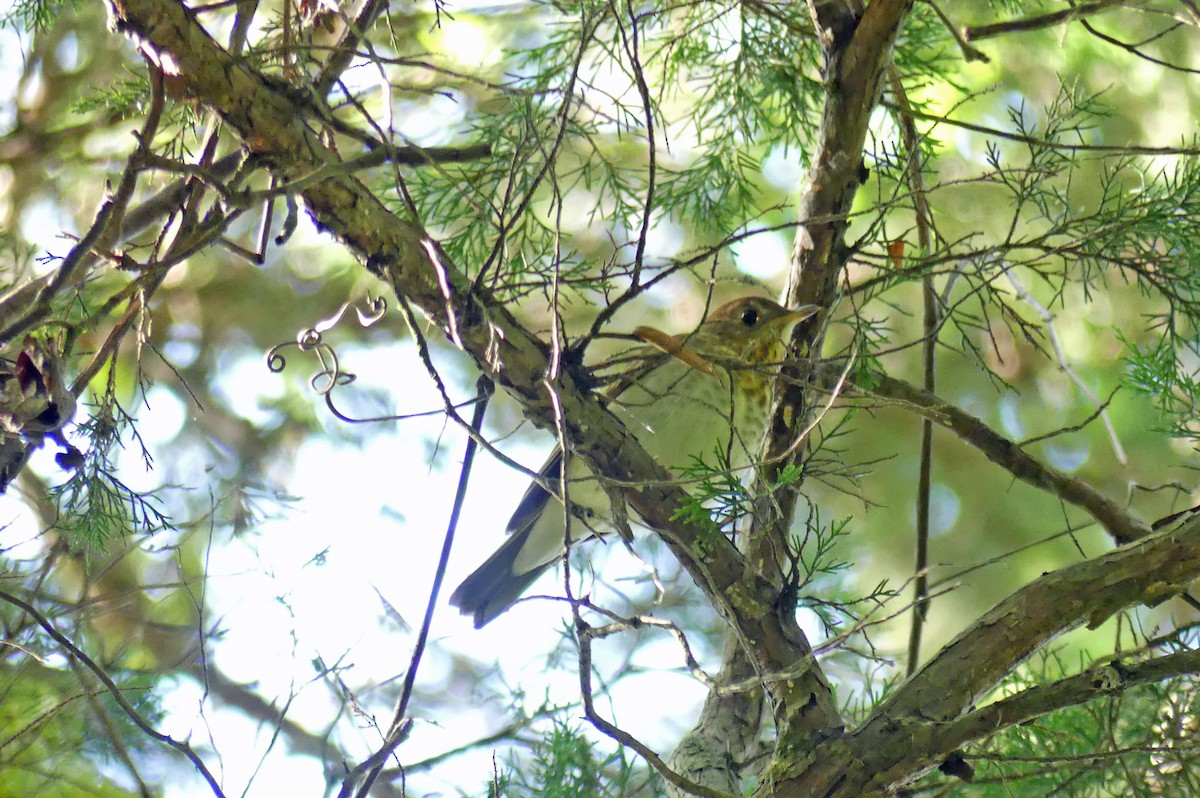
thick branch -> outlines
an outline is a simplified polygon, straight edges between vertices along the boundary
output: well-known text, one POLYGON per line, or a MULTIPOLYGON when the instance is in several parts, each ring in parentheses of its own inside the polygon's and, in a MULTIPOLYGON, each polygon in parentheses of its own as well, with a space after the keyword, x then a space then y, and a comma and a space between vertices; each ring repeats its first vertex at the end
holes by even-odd
MULTIPOLYGON (((671 755, 669 764, 681 774, 702 785, 734 795, 740 794, 740 780, 742 763, 758 737, 762 722, 763 695, 760 689, 737 690, 728 692, 715 689, 708 694, 695 727, 682 738, 671 755)), ((718 679, 719 684, 742 683, 756 678, 753 669, 746 656, 745 648, 731 638, 726 640, 723 655, 724 665, 718 679)), ((683 795, 669 790, 667 795, 683 795)))
POLYGON ((1080 705, 1103 696, 1118 694, 1132 687, 1160 682, 1177 676, 1200 673, 1200 651, 1183 651, 1132 664, 1120 662, 1105 664, 1051 683, 1034 686, 970 712, 953 722, 936 727, 933 740, 934 757, 939 759, 965 745, 992 735, 1002 730, 1068 707, 1080 705))
POLYGON ((912 716, 944 721, 960 715, 1023 659, 1052 637, 1085 623, 1092 629, 1123 608, 1141 603, 1157 604, 1182 590, 1200 571, 1200 514, 1176 528, 1162 531, 1138 542, 1045 575, 1015 592, 961 633, 874 713, 874 718, 912 716))
MULTIPOLYGON (((686 495, 568 368, 561 379, 548 384, 549 354, 546 346, 516 321, 504 306, 483 292, 470 293, 470 283, 418 224, 395 217, 353 174, 336 174, 300 192, 319 227, 333 234, 360 260, 427 315, 487 373, 520 402, 529 418, 548 429, 555 424, 552 390, 560 405, 566 434, 576 452, 613 483, 625 487, 630 502, 650 526, 654 526, 735 630, 760 672, 794 671, 797 663, 812 659, 790 612, 776 613, 778 589, 753 570, 724 536, 701 536, 696 528, 671 520, 672 511, 686 495)), ((171 0, 109 0, 115 25, 175 64, 189 92, 220 115, 265 165, 284 181, 297 181, 339 159, 305 123, 307 109, 292 92, 223 51, 181 5, 171 0)), ((813 729, 839 726, 830 690, 812 664, 816 678, 774 684, 775 700, 791 714, 810 718, 813 729)))
MULTIPOLYGON (((936 764, 947 751, 992 732, 970 714, 972 706, 1038 648, 1062 633, 1084 624, 1095 627, 1122 609, 1144 603, 1155 604, 1176 593, 1200 574, 1200 513, 1181 524, 1101 556, 1052 572, 1021 588, 969 626, 876 709, 859 730, 846 739, 826 742, 795 767, 794 774, 781 780, 779 795, 820 795, 829 798, 846 798, 883 793, 936 764)), ((994 711, 1018 711, 1019 704, 999 703, 994 711)), ((1038 703, 1032 694, 1023 711, 1034 711, 1038 703)))
MULTIPOLYGON (((810 2, 811 11, 829 59, 825 76, 826 95, 818 143, 798 210, 799 218, 784 304, 791 307, 809 303, 832 308, 840 272, 846 257, 844 241, 848 213, 862 179, 862 155, 870 113, 876 104, 883 74, 901 25, 912 5, 911 0, 875 0, 856 21, 842 2, 810 2)), ((806 450, 800 439, 806 423, 804 385, 800 379, 780 380, 770 431, 764 479, 769 486, 777 482, 778 472, 802 461, 806 450)), ((812 714, 776 704, 775 709, 782 748, 806 749, 821 733, 812 723, 826 713, 812 714)), ((794 484, 777 491, 777 517, 756 517, 752 535, 785 541, 801 486, 794 484)), ((794 348, 800 356, 819 351, 821 325, 812 321, 798 324, 793 333, 794 348)), ((781 614, 791 614, 791 608, 779 608, 781 614)))
MULTIPOLYGON (((811 155, 811 166, 798 208, 799 225, 794 242, 791 270, 784 297, 788 306, 810 304, 830 307, 845 256, 844 236, 848 222, 847 217, 857 189, 864 179, 862 160, 869 119, 878 99, 882 78, 904 18, 911 8, 912 0, 879 0, 870 4, 854 28, 846 22, 844 3, 813 3, 818 15, 815 20, 818 28, 836 31, 825 77, 826 99, 823 109, 817 150, 811 155), (852 29, 853 35, 843 43, 844 34, 852 29), (833 15, 834 7, 840 7, 839 14, 833 15)), ((813 324, 797 327, 797 340, 814 337, 813 324)))
MULTIPOLYGON (((837 0, 809 0, 810 13, 827 54, 826 95, 818 144, 801 201, 789 282, 782 299, 785 305, 817 304, 830 308, 844 259, 843 242, 849 209, 862 178, 862 153, 870 114, 877 100, 880 82, 900 25, 911 7, 911 0, 877 0, 860 21, 851 10, 853 5, 837 0)), ((804 389, 800 380, 780 381, 767 450, 767 465, 762 476, 766 485, 775 485, 780 471, 804 458, 805 447, 795 445, 806 422, 804 389)), ((830 725, 828 719, 838 711, 832 704, 814 713, 811 706, 795 702, 773 705, 782 746, 806 749, 823 737, 830 725)), ((791 484, 775 493, 775 511, 754 514, 750 551, 783 552, 800 486, 791 484)), ((819 350, 820 325, 811 322, 798 325, 794 331, 795 348, 802 355, 819 350)), ((790 607, 776 607, 784 625, 793 629, 793 638, 802 642, 805 659, 813 656, 797 627, 790 607)), ((799 694, 819 695, 824 689, 823 678, 801 677, 794 682, 799 694)), ((713 739, 703 719, 689 737, 698 746, 713 739)), ((719 750, 696 750, 689 755, 695 762, 720 754, 719 750)), ((708 701, 714 712, 723 702, 719 696, 708 701)))

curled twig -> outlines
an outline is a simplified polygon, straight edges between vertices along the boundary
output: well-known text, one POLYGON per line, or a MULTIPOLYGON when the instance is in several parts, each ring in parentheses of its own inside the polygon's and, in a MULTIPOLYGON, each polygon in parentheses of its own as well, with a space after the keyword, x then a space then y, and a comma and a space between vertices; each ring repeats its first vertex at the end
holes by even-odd
POLYGON ((349 384, 357 378, 355 374, 341 370, 336 350, 323 340, 323 334, 340 323, 348 309, 354 306, 360 325, 366 329, 381 319, 387 308, 386 299, 367 297, 365 308, 346 301, 332 316, 317 322, 314 326, 301 330, 294 341, 280 343, 268 350, 266 357, 267 367, 273 373, 282 372, 288 364, 281 350, 293 345, 303 352, 314 352, 323 367, 309 379, 314 392, 327 398, 336 386, 349 384))

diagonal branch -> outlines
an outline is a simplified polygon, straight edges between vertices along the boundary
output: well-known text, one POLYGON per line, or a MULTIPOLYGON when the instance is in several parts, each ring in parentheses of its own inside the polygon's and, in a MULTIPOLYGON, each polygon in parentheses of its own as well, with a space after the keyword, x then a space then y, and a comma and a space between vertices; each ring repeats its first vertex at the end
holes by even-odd
POLYGON ((961 32, 962 38, 968 42, 981 40, 1011 33, 1034 31, 1065 24, 1084 17, 1114 9, 1123 5, 1119 0, 1098 0, 1094 2, 1078 4, 1059 11, 1012 20, 964 27, 961 32))
POLYGON ((969 712, 951 723, 938 726, 934 736, 934 756, 940 758, 969 743, 983 739, 1009 727, 1027 722, 1055 711, 1083 704, 1105 695, 1118 695, 1132 687, 1157 683, 1182 675, 1200 673, 1200 651, 1181 651, 1142 662, 1130 663, 1120 661, 1097 666, 1080 673, 1049 683, 1036 685, 969 712))
POLYGON ((1200 515, 1107 554, 1051 572, 1021 588, 969 626, 872 714, 864 729, 884 717, 916 717, 942 722, 959 716, 1013 668, 1044 643, 1082 624, 1094 629, 1122 608, 1143 603, 1155 605, 1178 592, 1200 572, 1200 515))
MULTIPOLYGON (((953 432, 996 464, 1027 484, 1046 490, 1062 500, 1079 507, 1091 514, 1119 544, 1130 543, 1147 535, 1150 529, 1146 524, 1128 513, 1119 505, 1083 481, 1065 474, 1039 461, 1015 443, 996 432, 980 419, 945 401, 936 395, 901 380, 873 372, 867 380, 869 388, 854 386, 847 394, 851 396, 878 396, 898 401, 923 416, 953 432)), ((838 375, 831 370, 825 370, 824 381, 831 382, 838 375)))
MULTIPOLYGON (((824 742, 778 784, 779 795, 821 795, 827 798, 845 798, 883 793, 937 764, 947 752, 993 731, 984 720, 1018 722, 1022 713, 1034 715, 1071 703, 1067 698, 1057 702, 1039 693, 1027 693, 1022 701, 1007 698, 975 712, 971 707, 1030 654, 1062 633, 1082 625, 1094 628, 1120 610, 1140 604, 1157 604, 1200 575, 1200 514, 1107 554, 1049 573, 1011 594, 967 628, 883 702, 849 738, 824 742)), ((1146 681, 1196 667, 1194 660, 1164 658, 1159 665, 1177 669, 1165 673, 1162 667, 1146 671, 1146 681)), ((1107 679, 1089 692, 1083 682, 1066 685, 1082 701, 1108 688, 1107 679)))
MULTIPOLYGON (((686 495, 596 398, 582 375, 568 367, 552 385, 569 439, 576 441, 575 452, 613 484, 626 489, 626 497, 649 525, 655 528, 729 623, 761 672, 776 672, 809 661, 813 678, 771 685, 774 700, 789 715, 806 717, 814 730, 840 727, 831 691, 818 670, 792 612, 778 609, 779 589, 756 572, 724 536, 702 536, 699 529, 671 519, 672 513, 686 495)), ((549 359, 548 347, 516 321, 504 305, 482 290, 472 291, 468 280, 418 224, 393 215, 353 174, 337 174, 300 192, 317 225, 340 240, 369 270, 389 281, 395 291, 416 306, 521 404, 527 415, 545 429, 555 425, 554 406, 546 389, 549 359)), ((181 5, 171 0, 109 0, 114 25, 176 65, 187 92, 212 109, 244 140, 259 160, 283 181, 294 180, 340 159, 307 124, 306 108, 296 95, 224 51, 181 5)))
POLYGON ((317 80, 315 91, 317 96, 325 96, 333 87, 351 63, 360 43, 364 40, 366 31, 374 24, 387 8, 389 4, 386 0, 367 0, 353 21, 346 19, 346 28, 342 31, 340 41, 334 46, 332 54, 324 66, 317 80))
POLYGON ((204 778, 214 796, 224 798, 224 794, 216 778, 199 755, 187 742, 178 740, 155 729, 149 722, 125 697, 121 689, 109 676, 105 670, 74 643, 57 629, 50 620, 33 606, 16 596, 5 591, 0 591, 0 600, 15 606, 27 614, 72 657, 93 673, 104 686, 118 706, 133 724, 151 739, 170 747, 187 758, 204 778))

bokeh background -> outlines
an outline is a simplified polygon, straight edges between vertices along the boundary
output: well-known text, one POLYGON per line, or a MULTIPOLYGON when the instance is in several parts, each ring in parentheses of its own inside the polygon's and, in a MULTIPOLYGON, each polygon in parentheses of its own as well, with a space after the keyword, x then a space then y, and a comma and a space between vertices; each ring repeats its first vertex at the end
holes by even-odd
MULTIPOLYGON (((124 414, 109 454, 113 475, 136 497, 85 540, 53 491, 71 478, 45 446, 0 502, 0 584, 38 591, 56 622, 122 681, 160 728, 211 755, 229 795, 314 795, 341 777, 339 756, 366 756, 388 720, 432 585, 466 438, 443 414, 353 424, 336 418, 309 382, 322 367, 315 354, 287 345, 283 372, 267 368, 267 351, 385 289, 301 213, 297 231, 258 265, 215 245, 172 270, 114 364, 97 375, 75 419, 82 426, 110 391, 124 414)), ((998 245, 1050 229, 1054 213, 1088 215, 1107 189, 1134 200, 1150 180, 1185 170, 1187 156, 1068 153, 1071 165, 1036 163, 1029 144, 933 119, 945 114, 984 128, 1084 145, 1175 147, 1194 141, 1198 83, 1186 72, 1145 61, 1075 27, 1024 32, 977 43, 991 61, 969 63, 933 11, 919 3, 897 58, 911 101, 917 104, 939 246, 919 252, 897 125, 886 109, 878 110, 851 236, 860 246, 845 275, 850 291, 832 315, 825 356, 845 354, 856 340, 889 375, 920 382, 922 254, 957 313, 940 334, 938 393, 1017 442, 1062 430, 1030 450, 1150 520, 1196 503, 1193 442, 1172 435, 1154 400, 1130 388, 1130 352, 1159 344, 1166 301, 1121 268, 1081 267, 1074 252, 998 245), (1058 187, 1060 205, 1039 209, 1012 187, 1019 176, 1058 187), (1008 263, 1030 297, 1003 278, 1008 263), (1049 319, 1064 356, 1053 354, 1049 319)), ((815 130, 816 51, 761 4, 718 5, 692 28, 666 13, 645 42, 664 90, 658 104, 662 185, 643 244, 649 264, 695 260, 615 315, 609 332, 650 324, 675 333, 695 326, 711 298, 780 292, 793 246, 795 208, 815 130)), ((496 238, 489 207, 512 162, 560 109, 558 64, 573 57, 555 9, 534 3, 394 3, 389 28, 372 37, 384 67, 354 66, 345 78, 365 109, 403 141, 426 147, 494 143, 489 159, 404 173, 425 223, 461 264, 480 258, 496 238)), ((42 6, 8 5, 0 38, 0 274, 10 286, 48 272, 87 226, 134 144, 146 72, 131 43, 108 32, 100 3, 54 5, 49 19, 31 19, 42 6)), ((417 678, 413 733, 399 750, 410 794, 483 794, 494 773, 544 743, 555 724, 580 725, 578 676, 565 603, 533 598, 479 632, 443 604, 417 678)), ((891 599, 850 604, 879 622, 826 655, 841 700, 854 704, 902 672, 909 617, 901 613, 912 572, 919 417, 900 405, 836 402, 823 419, 799 517, 843 529, 829 560, 843 564, 808 587, 821 600, 891 599)), ((586 331, 609 291, 619 291, 638 239, 649 160, 633 82, 597 44, 580 66, 585 104, 557 162, 557 189, 535 193, 495 276, 528 326, 548 335, 552 320, 544 276, 554 264, 578 278, 558 306, 569 337, 586 331)), ((1013 479, 946 432, 934 430, 931 577, 947 592, 932 603, 923 652, 928 657, 994 602, 1035 576, 1111 546, 1081 512, 1013 479)), ((0 662, 0 786, 0 795, 118 795, 136 787, 135 770, 170 797, 208 794, 186 763, 125 730, 96 734, 101 714, 60 652, 26 657, 11 637, 0 662)), ((645 629, 603 642, 595 662, 605 709, 623 727, 663 753, 692 725, 704 693, 669 635, 645 629)), ((352 308, 322 336, 353 381, 332 392, 338 410, 356 419, 439 410, 443 406, 395 303, 379 321, 363 327, 352 308)), ((719 666, 720 628, 712 609, 651 534, 640 535, 634 555, 617 542, 577 552, 579 585, 616 612, 654 612, 685 627, 703 668, 719 666)), ((527 478, 482 452, 477 461, 445 582, 450 589, 497 545, 527 478)), ((498 395, 484 427, 497 448, 536 469, 554 443, 498 395)), ((1125 617, 1061 640, 1054 651, 1064 662, 1087 662, 1131 634, 1125 617)), ((456 402, 475 395, 472 365, 430 328, 433 361, 456 402)), ((163 150, 192 151, 206 121, 187 102, 172 103, 163 150)), ((100 268, 65 315, 84 315, 130 279, 100 268)), ((1153 14, 1112 14, 1095 25, 1134 41, 1164 27, 1153 14)), ((1185 31, 1154 43, 1159 58, 1195 70, 1199 49, 1185 31)), ((1136 617, 1143 632, 1191 617, 1171 602, 1136 617)), ((948 7, 958 24, 991 21, 1003 12, 985 2, 948 7)), ((84 360, 108 332, 104 322, 84 331, 74 350, 84 360)), ((837 633, 809 609, 802 620, 815 642, 837 633)), ((392 173, 385 167, 368 175, 400 207, 392 173)), ((246 220, 227 235, 249 246, 256 221, 246 220)), ((261 41, 272 37, 273 4, 264 4, 261 41)), ((557 572, 533 592, 562 595, 557 572)), ((597 360, 618 344, 601 339, 589 354, 597 360)), ((94 438, 68 428, 81 449, 94 438)), ((232 24, 214 11, 213 31, 232 24)))

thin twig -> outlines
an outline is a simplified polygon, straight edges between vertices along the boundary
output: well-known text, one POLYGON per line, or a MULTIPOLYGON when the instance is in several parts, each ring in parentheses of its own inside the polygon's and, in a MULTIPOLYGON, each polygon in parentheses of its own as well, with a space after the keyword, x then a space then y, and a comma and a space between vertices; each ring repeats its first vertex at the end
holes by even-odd
MULTIPOLYGON (((1186 147, 1075 143, 1059 141, 1051 141, 1033 136, 1003 130, 913 108, 910 113, 916 118, 925 121, 930 121, 1006 140, 1067 153, 1081 152, 1110 153, 1121 155, 1169 156, 1193 156, 1200 155, 1200 147, 1186 147)), ((884 100, 879 104, 883 107, 895 110, 897 106, 884 100)))
POLYGON ((963 60, 969 63, 976 61, 984 63, 990 63, 990 58, 980 50, 974 47, 964 38, 962 29, 956 25, 934 0, 925 0, 926 4, 930 7, 956 41, 963 55, 963 60))
MULTIPOLYGON (((388 757, 407 737, 412 722, 408 715, 407 708, 413 692, 416 676, 425 648, 446 570, 467 489, 477 447, 475 437, 468 436, 456 491, 439 559, 424 616, 392 719, 383 744, 375 753, 348 774, 343 783, 339 796, 348 796, 353 786, 361 776, 361 783, 353 794, 358 798, 367 798, 388 757)), ((493 380, 482 374, 477 383, 478 400, 475 405, 471 426, 476 429, 480 428, 494 388, 493 380)))
MULTIPOLYGON (((928 551, 930 532, 930 519, 933 422, 927 418, 921 419, 919 465, 916 504, 914 610, 912 615, 906 668, 908 676, 914 672, 920 659, 920 648, 923 628, 928 612, 928 551)), ((898 71, 893 62, 888 69, 889 84, 898 107, 897 118, 908 159, 905 170, 914 206, 920 257, 926 257, 932 249, 932 217, 923 176, 924 165, 921 157, 920 140, 911 111, 911 106, 898 71)), ((939 302, 932 275, 924 274, 921 278, 923 305, 923 331, 922 344, 923 388, 932 393, 936 388, 936 353, 939 327, 939 302)))
POLYGON ((966 442, 979 450, 990 460, 1020 479, 1090 513, 1118 543, 1125 544, 1145 537, 1150 531, 1148 526, 1085 482, 1067 475, 1041 462, 995 431, 978 418, 945 401, 936 395, 898 379, 879 373, 873 373, 871 389, 855 388, 863 395, 878 396, 896 400, 953 432, 966 442))
POLYGON ((663 778, 686 793, 707 798, 733 798, 727 794, 694 782, 674 770, 648 746, 627 732, 601 716, 595 709, 591 680, 592 664, 591 643, 593 630, 581 621, 579 637, 579 663, 580 685, 586 719, 601 732, 626 747, 638 753, 663 778))
POLYGON ((148 153, 161 120, 164 100, 162 71, 151 65, 151 101, 145 122, 136 135, 138 146, 128 160, 117 189, 103 204, 86 235, 78 241, 59 267, 53 278, 44 283, 25 311, 0 331, 0 347, 6 346, 13 338, 41 320, 50 312, 54 298, 70 283, 83 282, 74 278, 95 248, 110 249, 113 239, 118 237, 126 208, 132 197, 141 168, 141 156, 148 153))
POLYGON ((554 138, 537 174, 533 176, 524 195, 517 203, 507 222, 502 218, 492 250, 481 264, 472 285, 472 292, 478 291, 483 286, 483 279, 508 245, 508 234, 521 218, 525 210, 533 200, 548 172, 555 167, 558 154, 564 142, 569 125, 571 108, 575 100, 574 89, 588 47, 599 25, 599 19, 589 17, 584 10, 580 39, 564 94, 564 100, 560 110, 554 138))
MULTIPOLYGON (((1139 58, 1162 67, 1187 74, 1200 74, 1200 70, 1186 67, 1163 60, 1142 52, 1138 44, 1127 43, 1099 31, 1095 27, 1085 20, 1080 20, 1080 24, 1087 32, 1103 41, 1119 48, 1139 58)), ((1176 23, 1159 35, 1164 35, 1171 30, 1181 27, 1182 23, 1176 23)))
POLYGON ((1128 459, 1115 428, 1106 409, 1108 402, 1101 399, 1071 366, 1058 334, 1053 315, 1047 308, 1031 295, 1017 275, 1012 265, 1005 264, 1004 272, 1017 297, 1031 308, 1041 319, 1045 328, 1059 367, 1091 402, 1097 409, 1106 431, 1116 459, 1121 466, 1128 467, 1128 459))
POLYGON ((648 86, 640 59, 640 46, 639 23, 634 13, 630 1, 625 0, 631 23, 629 32, 621 21, 621 14, 615 4, 611 5, 624 50, 629 58, 630 68, 642 103, 646 128, 647 148, 647 175, 641 227, 637 240, 630 286, 636 288, 640 281, 654 204, 657 173, 657 158, 653 107, 648 86))
POLYGON ((179 741, 154 729, 137 710, 126 699, 121 688, 117 686, 100 665, 93 660, 68 638, 56 629, 49 619, 30 604, 10 593, 0 590, 0 599, 24 611, 73 657, 90 670, 101 682, 127 717, 145 734, 155 740, 169 746, 185 756, 202 775, 215 796, 224 798, 224 794, 215 778, 199 756, 187 743, 179 741))

